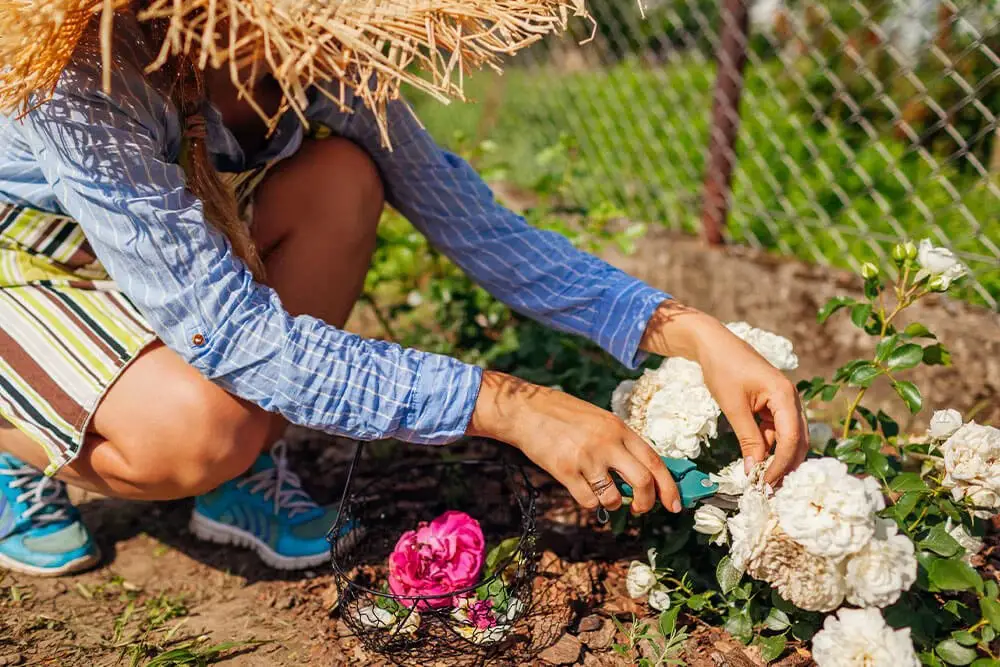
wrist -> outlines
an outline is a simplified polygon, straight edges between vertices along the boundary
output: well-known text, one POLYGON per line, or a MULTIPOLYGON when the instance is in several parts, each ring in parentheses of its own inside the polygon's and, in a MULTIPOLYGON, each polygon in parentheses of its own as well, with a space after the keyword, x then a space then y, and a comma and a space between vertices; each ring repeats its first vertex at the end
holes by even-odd
POLYGON ((717 319, 696 309, 671 299, 660 305, 648 322, 641 344, 644 351, 666 357, 679 357, 695 361, 700 360, 704 342, 707 335, 723 326, 717 319))
POLYGON ((480 389, 475 406, 466 431, 466 435, 496 439, 510 443, 514 439, 512 433, 512 425, 516 423, 514 417, 517 403, 521 398, 528 383, 506 374, 494 371, 483 371, 480 389))

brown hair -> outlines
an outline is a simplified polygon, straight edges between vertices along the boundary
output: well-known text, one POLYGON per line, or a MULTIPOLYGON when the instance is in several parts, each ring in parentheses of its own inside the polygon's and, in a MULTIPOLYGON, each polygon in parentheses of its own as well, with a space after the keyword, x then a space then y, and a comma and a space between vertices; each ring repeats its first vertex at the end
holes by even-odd
MULTIPOLYGON (((235 193, 214 168, 207 147, 205 121, 202 111, 206 96, 203 74, 188 55, 172 55, 151 81, 173 102, 181 115, 184 139, 181 157, 181 165, 187 177, 186 186, 202 202, 205 219, 227 237, 236 255, 245 262, 257 280, 264 278, 264 267, 246 222, 241 219, 235 193)), ((153 21, 143 24, 150 38, 162 35, 166 28, 158 21, 153 21)))

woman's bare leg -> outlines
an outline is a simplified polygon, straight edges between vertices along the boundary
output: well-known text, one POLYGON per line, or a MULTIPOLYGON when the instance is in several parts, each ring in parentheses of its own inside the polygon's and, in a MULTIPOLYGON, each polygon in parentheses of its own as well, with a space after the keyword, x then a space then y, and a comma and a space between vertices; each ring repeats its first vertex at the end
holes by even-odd
MULTIPOLYGON (((59 475, 69 483, 107 495, 146 500, 167 499, 198 495, 242 473, 284 430, 284 420, 231 395, 210 382, 163 345, 155 345, 143 352, 112 386, 95 413, 87 443, 77 460, 59 475)), ((375 231, 383 206, 382 185, 374 164, 361 150, 345 140, 330 139, 305 144, 297 155, 278 166, 259 187, 254 206, 254 236, 264 256, 268 282, 292 314, 307 314, 343 327, 360 293, 375 243, 375 231)), ((0 424, 0 447, 40 469, 48 465, 42 449, 23 434, 0 424)))

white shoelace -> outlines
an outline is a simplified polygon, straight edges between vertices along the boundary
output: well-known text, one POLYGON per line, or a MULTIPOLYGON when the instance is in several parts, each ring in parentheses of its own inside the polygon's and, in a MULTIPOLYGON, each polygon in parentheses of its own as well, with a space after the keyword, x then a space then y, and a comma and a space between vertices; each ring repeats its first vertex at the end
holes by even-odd
POLYGON ((287 443, 281 439, 271 447, 270 453, 274 463, 274 467, 254 474, 240 481, 237 485, 240 489, 247 485, 252 485, 248 491, 252 494, 263 492, 264 500, 274 499, 274 514, 279 514, 282 509, 289 509, 289 517, 315 509, 320 506, 302 489, 300 477, 289 470, 287 460, 287 443))
POLYGON ((19 503, 31 500, 29 506, 22 516, 41 524, 45 524, 69 520, 69 510, 71 506, 64 483, 44 475, 34 468, 25 466, 17 468, 0 468, 0 475, 14 478, 9 484, 10 488, 23 489, 22 493, 15 499, 19 503))

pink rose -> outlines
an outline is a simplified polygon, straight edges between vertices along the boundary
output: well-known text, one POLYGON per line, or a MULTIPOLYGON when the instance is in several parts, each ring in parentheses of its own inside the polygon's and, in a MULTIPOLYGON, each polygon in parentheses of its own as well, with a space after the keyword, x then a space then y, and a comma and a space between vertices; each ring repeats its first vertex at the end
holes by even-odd
POLYGON ((485 541, 481 527, 477 521, 464 512, 448 511, 429 523, 422 522, 416 530, 408 531, 401 536, 389 558, 389 584, 391 592, 400 596, 442 596, 426 601, 420 601, 417 606, 418 610, 453 606, 453 600, 447 594, 477 584, 484 561, 485 541))

